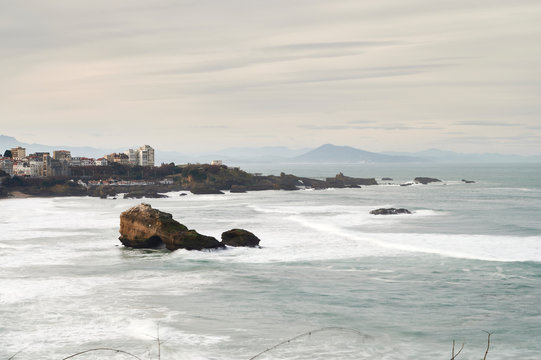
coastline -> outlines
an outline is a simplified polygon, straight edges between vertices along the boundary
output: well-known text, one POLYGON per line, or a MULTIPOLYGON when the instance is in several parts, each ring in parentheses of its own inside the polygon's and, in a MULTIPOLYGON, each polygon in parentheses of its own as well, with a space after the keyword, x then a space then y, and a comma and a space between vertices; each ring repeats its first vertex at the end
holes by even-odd
POLYGON ((22 198, 26 198, 37 197, 33 195, 26 194, 20 191, 14 191, 10 192, 9 196, 3 199, 15 198, 19 199, 22 198))
POLYGON ((370 185, 379 185, 375 178, 358 178, 346 176, 341 172, 333 177, 329 177, 322 180, 282 173, 278 175, 261 175, 249 173, 238 168, 233 168, 204 164, 202 165, 189 165, 170 169, 159 177, 145 177, 135 180, 146 182, 148 184, 126 184, 125 181, 130 179, 120 175, 112 176, 106 180, 76 177, 59 177, 29 178, 15 177, 5 180, 2 188, 3 198, 12 198, 78 196, 87 196, 105 198, 123 193, 125 198, 162 197, 161 193, 173 191, 188 191, 194 194, 223 194, 223 190, 239 193, 251 191, 274 190, 284 190, 293 191, 303 189, 354 188, 370 185))

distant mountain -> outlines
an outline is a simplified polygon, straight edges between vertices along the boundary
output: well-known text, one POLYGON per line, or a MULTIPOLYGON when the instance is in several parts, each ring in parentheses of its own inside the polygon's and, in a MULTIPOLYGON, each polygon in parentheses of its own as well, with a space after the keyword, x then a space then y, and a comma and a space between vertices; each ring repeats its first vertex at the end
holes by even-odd
MULTIPOLYGON (((399 152, 374 153, 347 146, 338 146, 330 144, 326 144, 314 149, 290 149, 286 147, 246 147, 228 148, 214 152, 187 154, 171 151, 162 151, 156 147, 156 164, 173 162, 177 164, 202 162, 200 163, 208 163, 213 160, 221 160, 226 164, 267 163, 339 163, 424 162, 453 163, 541 163, 541 155, 535 156, 529 156, 494 154, 467 154, 435 149, 409 153, 399 152)), ((0 156, 5 150, 18 146, 26 147, 27 153, 40 152, 52 152, 56 150, 70 150, 73 156, 84 156, 98 158, 110 153, 124 151, 128 148, 99 148, 84 146, 65 146, 23 143, 10 136, 0 135, 0 156)))
POLYGON ((533 156, 509 155, 505 154, 491 153, 474 154, 468 153, 461 153, 436 149, 430 149, 412 153, 396 152, 386 152, 385 154, 396 156, 408 156, 419 157, 427 159, 428 161, 442 163, 537 163, 541 162, 541 155, 533 156))
POLYGON ((9 149, 18 146, 20 143, 13 137, 2 135, 0 135, 0 150, 2 151, 2 155, 3 153, 6 149, 9 149))
POLYGON ((7 149, 19 146, 26 148, 28 154, 36 152, 49 152, 51 153, 55 150, 67 150, 71 152, 73 156, 82 156, 98 158, 110 153, 122 151, 117 149, 101 149, 92 147, 62 146, 55 146, 40 144, 31 144, 18 141, 16 138, 4 135, 0 135, 0 149, 3 153, 7 149))
POLYGON ((347 146, 338 146, 330 144, 326 144, 299 156, 295 157, 289 159, 289 162, 304 163, 365 163, 388 162, 422 162, 426 161, 424 158, 411 156, 405 156, 389 155, 370 152, 347 146))

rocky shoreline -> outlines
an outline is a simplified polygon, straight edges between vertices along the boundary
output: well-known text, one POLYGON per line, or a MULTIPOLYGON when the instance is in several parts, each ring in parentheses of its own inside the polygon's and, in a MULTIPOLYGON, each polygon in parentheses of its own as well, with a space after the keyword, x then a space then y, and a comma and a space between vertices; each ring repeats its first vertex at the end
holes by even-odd
POLYGON ((40 197, 85 196, 105 198, 117 197, 120 193, 125 198, 156 198, 165 197, 164 193, 175 191, 189 191, 194 194, 224 194, 224 190, 234 193, 242 193, 250 191, 277 190, 321 189, 334 188, 356 188, 367 185, 379 185, 374 178, 355 178, 346 176, 340 173, 334 177, 321 180, 281 173, 279 176, 271 175, 262 176, 248 173, 237 168, 230 168, 226 166, 214 166, 205 164, 176 167, 160 181, 156 179, 137 179, 137 181, 148 181, 148 184, 140 185, 124 184, 130 182, 119 176, 103 181, 75 177, 71 178, 38 178, 4 177, 0 189, 0 197, 40 197))
MULTIPOLYGON (((365 186, 379 185, 375 178, 360 178, 350 177, 340 173, 333 177, 318 179, 303 177, 282 173, 278 175, 260 175, 248 173, 238 168, 233 168, 222 165, 218 166, 205 164, 175 166, 171 164, 157 168, 154 178, 133 179, 115 173, 106 180, 95 179, 87 177, 26 178, 5 176, 0 178, 0 198, 83 196, 106 198, 117 198, 120 194, 124 198, 156 198, 167 197, 164 193, 176 191, 188 191, 194 194, 223 194, 227 191, 234 193, 243 193, 251 191, 276 190, 284 190, 291 191, 303 189, 358 188, 365 186)), ((441 180, 427 177, 418 177, 408 183, 396 185, 405 186, 415 184, 441 183, 441 180)), ((464 183, 475 183, 471 181, 463 180, 464 183)), ((392 178, 383 178, 385 182, 392 178)))

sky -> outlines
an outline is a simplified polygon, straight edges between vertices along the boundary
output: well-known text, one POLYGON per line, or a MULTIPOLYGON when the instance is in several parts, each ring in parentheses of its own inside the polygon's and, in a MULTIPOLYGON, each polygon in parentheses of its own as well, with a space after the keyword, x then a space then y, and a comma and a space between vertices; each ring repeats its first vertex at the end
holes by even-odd
POLYGON ((517 0, 440 0, 305 0, 130 0, 123 1, 109 0, 0 0, 0 132, 28 143, 89 146, 114 148, 148 144, 158 149, 183 152, 214 150, 231 147, 284 146, 292 148, 311 148, 326 143, 346 145, 370 151, 416 151, 432 148, 472 153, 493 152, 527 155, 541 154, 541 1, 517 0))

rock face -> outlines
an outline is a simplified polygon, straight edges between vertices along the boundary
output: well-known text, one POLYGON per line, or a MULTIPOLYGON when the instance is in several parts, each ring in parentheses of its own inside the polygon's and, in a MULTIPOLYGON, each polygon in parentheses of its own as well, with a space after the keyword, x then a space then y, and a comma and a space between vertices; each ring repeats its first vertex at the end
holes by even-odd
POLYGON ((429 183, 436 182, 441 182, 441 180, 435 178, 423 177, 416 177, 414 180, 414 182, 423 184, 425 185, 429 183))
POLYGON ((238 247, 242 246, 247 247, 255 247, 259 246, 260 239, 252 233, 246 230, 240 229, 233 229, 222 233, 221 237, 222 241, 222 244, 229 246, 238 247))
POLYGON ((412 213, 408 210, 404 208, 382 208, 370 211, 370 214, 375 215, 387 215, 406 214, 410 214, 412 213))
POLYGON ((170 250, 175 250, 181 248, 192 250, 197 250, 224 247, 214 238, 201 235, 181 224, 173 219, 171 214, 154 209, 148 204, 142 203, 123 212, 120 216, 120 240, 122 244, 128 247, 139 248, 153 248, 165 244, 166 248, 170 250))
POLYGON ((170 241, 165 242, 166 248, 173 251, 180 248, 190 250, 198 250, 209 249, 222 248, 225 246, 219 242, 216 238, 210 236, 206 236, 201 234, 194 230, 188 230, 173 235, 170 241))

